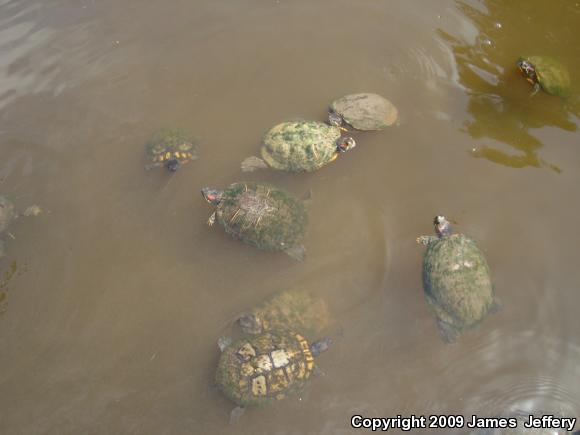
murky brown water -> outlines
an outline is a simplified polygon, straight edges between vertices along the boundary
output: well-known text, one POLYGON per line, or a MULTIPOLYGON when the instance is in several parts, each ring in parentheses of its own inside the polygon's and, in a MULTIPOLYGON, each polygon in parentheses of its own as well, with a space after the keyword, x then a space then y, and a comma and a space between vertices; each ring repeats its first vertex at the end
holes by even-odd
POLYGON ((18 272, 1 288, 0 345, 0 434, 350 434, 350 415, 387 416, 442 413, 496 415, 518 410, 553 410, 570 417, 580 415, 580 270, 577 265, 580 162, 577 99, 565 101, 540 93, 531 97, 531 88, 514 70, 519 54, 549 54, 568 66, 576 96, 580 93, 580 3, 573 1, 482 2, 337 1, 56 1, 0 1, 0 191, 12 198, 20 209, 37 202, 45 213, 15 221, 0 268, 3 278, 15 263, 18 272), (296 286, 308 287, 327 299, 342 333, 318 362, 324 373, 301 395, 245 414, 235 429, 227 426, 231 405, 212 385, 218 354, 216 340, 232 318, 275 292, 296 286), (323 119, 326 105, 338 95, 362 91, 381 93, 396 103, 401 115, 400 125, 380 133, 360 134, 358 148, 314 174, 290 175, 269 171, 249 176, 240 174, 239 161, 257 151, 262 134, 278 121, 295 118, 323 119), (431 218, 439 211, 460 222, 459 229, 476 238, 487 255, 503 310, 450 346, 441 342, 421 292, 421 248, 414 243, 417 235, 431 232, 431 218), (224 186, 244 178, 273 181, 297 195, 313 190, 306 260, 300 264, 283 255, 263 253, 228 238, 221 230, 205 226, 211 210, 198 194, 202 185, 224 186), (163 170, 145 172, 144 142, 156 128, 167 125, 187 127, 201 137, 200 158, 172 176, 163 170))

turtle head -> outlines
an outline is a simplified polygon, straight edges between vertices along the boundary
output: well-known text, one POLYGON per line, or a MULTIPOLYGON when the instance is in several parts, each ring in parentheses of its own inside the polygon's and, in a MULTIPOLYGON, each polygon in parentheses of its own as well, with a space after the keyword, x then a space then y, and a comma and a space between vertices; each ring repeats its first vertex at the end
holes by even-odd
POLYGON ((347 152, 356 146, 356 142, 355 141, 352 137, 348 136, 342 136, 344 137, 340 137, 337 141, 337 151, 341 153, 347 152))
POLYGON ((173 172, 177 171, 181 164, 177 158, 172 158, 165 161, 165 167, 169 170, 173 172))
POLYGON ((434 218, 433 222, 435 229, 435 231, 438 237, 443 237, 448 236, 450 235, 452 230, 451 227, 450 222, 442 215, 438 215, 434 218))
POLYGON ((238 318, 238 322, 243 331, 244 332, 250 334, 260 334, 262 331, 262 324, 258 316, 254 314, 244 314, 238 318))
POLYGON ((530 84, 534 85, 538 83, 538 79, 536 71, 534 66, 527 59, 520 58, 517 63, 518 68, 521 73, 526 79, 530 84))
POLYGON ((343 119, 342 116, 335 112, 331 110, 330 110, 328 114, 328 122, 331 126, 340 127, 341 127, 343 123, 343 119))
POLYGON ((218 205, 222 198, 223 192, 223 190, 211 188, 212 187, 205 187, 201 189, 201 191, 202 195, 207 202, 213 205, 218 205))

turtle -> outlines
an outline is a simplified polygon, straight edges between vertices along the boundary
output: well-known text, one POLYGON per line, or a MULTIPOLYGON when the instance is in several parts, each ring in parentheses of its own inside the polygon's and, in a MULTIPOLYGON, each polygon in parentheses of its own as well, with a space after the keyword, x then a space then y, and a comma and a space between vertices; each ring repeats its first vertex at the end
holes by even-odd
POLYGON ((472 239, 462 234, 453 234, 449 221, 443 215, 437 215, 433 220, 436 236, 421 236, 416 239, 418 243, 426 246, 423 262, 423 284, 426 301, 436 316, 439 329, 443 339, 449 343, 455 341, 464 330, 474 326, 484 319, 488 313, 497 310, 500 304, 494 293, 494 289, 492 285, 489 266, 483 253, 472 239))
POLYGON ((180 129, 172 128, 164 128, 157 131, 146 144, 146 152, 151 163, 145 166, 147 170, 157 167, 164 166, 171 171, 176 171, 181 165, 197 158, 197 141, 190 133, 180 129))
POLYGON ((265 251, 283 251, 295 259, 300 260, 304 258, 305 248, 301 245, 308 219, 306 208, 304 204, 282 189, 266 183, 248 182, 237 182, 222 190, 209 187, 202 188, 201 193, 205 200, 217 208, 207 221, 208 225, 212 226, 217 220, 231 236, 265 251))
POLYGON ((377 94, 371 93, 358 93, 346 95, 333 101, 329 108, 328 120, 330 124, 339 127, 345 122, 355 129, 360 130, 382 130, 392 125, 397 121, 398 115, 398 110, 389 100, 377 94))
POLYGON ((247 334, 257 334, 267 331, 283 328, 288 328, 300 332, 309 338, 318 335, 329 323, 329 313, 328 306, 322 298, 315 297, 308 291, 300 289, 284 291, 268 299, 257 307, 239 317, 237 321, 243 331, 247 334))
MULTIPOLYGON (((17 216, 14 205, 7 197, 0 195, 0 236, 4 233, 16 217, 17 216)), ((4 257, 5 253, 4 242, 1 238, 0 241, 0 258, 4 257)))
POLYGON ((280 123, 271 128, 264 136, 261 151, 261 158, 254 156, 246 158, 241 165, 242 172, 250 172, 259 169, 271 168, 291 172, 309 172, 314 171, 335 160, 338 155, 350 150, 356 146, 355 140, 349 136, 342 136, 339 127, 315 121, 291 121, 280 123))
POLYGON ((567 69, 561 64, 552 58, 543 56, 529 56, 527 57, 520 57, 517 62, 518 69, 528 82, 534 86, 535 94, 540 88, 549 94, 566 98, 570 92, 570 78, 567 69))
POLYGON ((261 406, 300 392, 315 371, 314 359, 331 345, 331 339, 327 338, 311 343, 301 334, 289 329, 277 329, 255 335, 245 336, 230 344, 228 339, 222 339, 218 341, 221 353, 216 373, 216 384, 225 395, 237 405, 230 415, 230 421, 234 423, 246 407, 261 406))

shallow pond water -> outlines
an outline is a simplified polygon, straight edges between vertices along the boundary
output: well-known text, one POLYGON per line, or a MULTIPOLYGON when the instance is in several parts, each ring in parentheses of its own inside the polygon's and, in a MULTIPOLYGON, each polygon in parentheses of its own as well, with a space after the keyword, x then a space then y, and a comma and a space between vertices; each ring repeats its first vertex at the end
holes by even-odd
POLYGON ((381 417, 416 414, 504 415, 510 412, 544 410, 572 417, 580 416, 580 271, 577 258, 580 169, 578 98, 580 94, 580 3, 573 1, 318 1, 186 1, 0 0, 0 194, 11 197, 19 210, 38 203, 44 213, 15 220, 6 239, 7 256, 0 262, 0 434, 350 434, 352 414, 381 417), (297 287, 309 289, 328 300, 334 321, 334 345, 317 360, 324 374, 313 380, 302 395, 246 412, 234 428, 227 424, 232 405, 212 385, 219 354, 216 342, 233 318, 278 291, 297 287), (422 294, 421 274, 422 248, 414 243, 417 235, 432 233, 431 220, 439 212, 457 221, 457 229, 474 237, 486 254, 503 308, 451 346, 442 342, 422 294), (275 123, 289 119, 324 119, 328 103, 342 94, 365 91, 383 94, 399 108, 400 124, 382 132, 357 134, 358 147, 315 173, 294 175, 271 171, 242 175, 239 162, 257 152, 262 135, 275 123), (273 182, 298 196, 312 191, 305 261, 299 263, 282 254, 265 253, 231 240, 218 228, 205 225, 211 210, 198 193, 203 185, 222 187, 243 179, 273 182), (186 127, 200 138, 199 158, 175 173, 145 170, 144 144, 155 129, 166 126, 186 127), (555 57, 569 69, 573 95, 566 100, 533 91, 514 68, 518 56, 539 53, 555 57))

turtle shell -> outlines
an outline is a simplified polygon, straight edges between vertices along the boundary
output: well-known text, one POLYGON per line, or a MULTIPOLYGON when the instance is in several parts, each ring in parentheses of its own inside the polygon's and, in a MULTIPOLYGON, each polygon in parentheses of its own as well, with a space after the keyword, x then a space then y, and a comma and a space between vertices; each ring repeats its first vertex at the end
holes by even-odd
POLYGON ((175 158, 181 163, 185 163, 189 161, 197 158, 197 140, 189 133, 181 129, 165 128, 157 131, 151 138, 146 145, 146 149, 148 157, 153 164, 162 164, 167 160, 175 158))
POLYGON ((294 172, 313 171, 332 161, 336 157, 337 149, 337 140, 341 135, 340 128, 320 122, 310 121, 281 122, 266 133, 261 151, 262 158, 271 167, 275 169, 294 172))
POLYGON ((289 394, 299 392, 303 387, 313 371, 314 363, 309 344, 302 335, 288 330, 266 332, 258 335, 243 338, 233 343, 223 351, 219 361, 216 376, 216 383, 227 397, 240 406, 260 406, 276 400, 280 400, 289 394))
POLYGON ((330 110, 339 114, 350 125, 354 128, 360 130, 380 130, 392 125, 397 121, 398 115, 398 110, 390 101, 379 95, 371 93, 358 93, 344 96, 332 102, 330 110))
MULTIPOLYGON (((327 304, 322 298, 316 297, 306 290, 288 290, 280 293, 269 299, 259 306, 254 309, 249 313, 259 322, 260 332, 281 329, 289 329, 300 332, 307 337, 312 338, 319 335, 329 323, 329 312, 327 304)), ((243 329, 245 332, 252 333, 252 331, 243 329)))
POLYGON ((4 196, 0 196, 0 233, 2 233, 10 224, 16 216, 15 209, 13 203, 4 196))
POLYGON ((562 97, 566 97, 570 91, 570 78, 567 69, 561 64, 552 58, 543 56, 531 56, 521 59, 526 60, 534 66, 539 83, 543 90, 550 94, 562 97))
POLYGON ((251 182, 242 182, 233 184, 223 192, 222 198, 216 209, 216 217, 227 233, 234 237, 263 250, 272 251, 283 251, 301 244, 307 222, 307 213, 304 204, 293 197, 284 190, 268 184, 251 182))
POLYGON ((465 329, 473 326, 483 320, 494 304, 494 293, 491 281, 489 267, 484 255, 473 240, 462 234, 453 234, 433 241, 428 245, 424 255, 423 272, 423 279, 425 295, 427 301, 437 316, 444 338, 451 341, 465 329), (445 337, 446 330, 452 334, 445 337))

